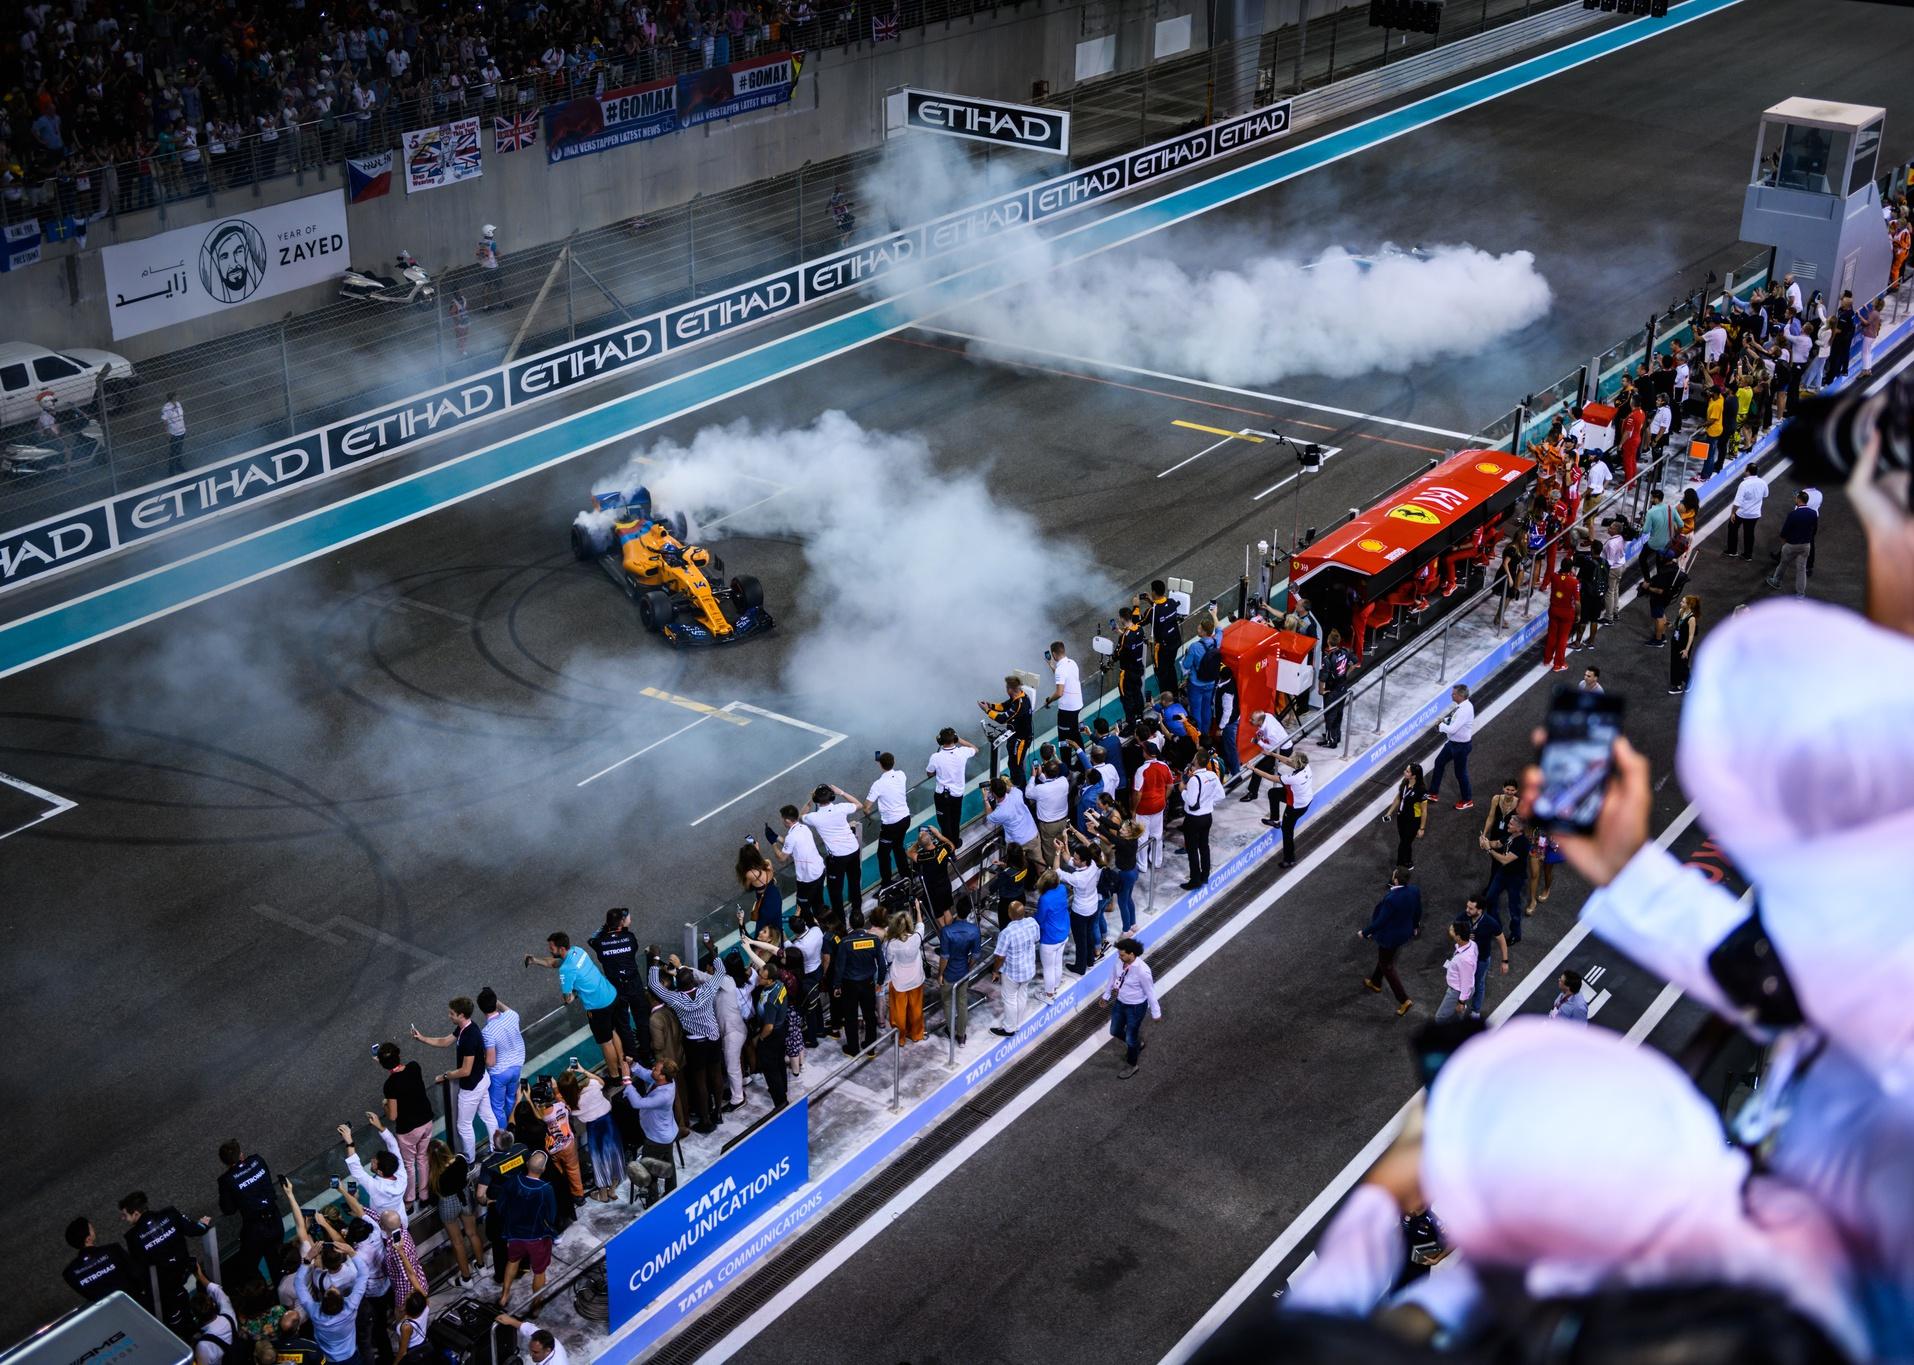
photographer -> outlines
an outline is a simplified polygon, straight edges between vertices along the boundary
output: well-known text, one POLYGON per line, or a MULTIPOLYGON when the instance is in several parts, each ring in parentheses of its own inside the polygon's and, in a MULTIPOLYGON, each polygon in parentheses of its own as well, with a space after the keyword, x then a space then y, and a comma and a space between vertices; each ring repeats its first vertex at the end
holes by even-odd
POLYGON ((685 1056, 683 1079, 692 1129, 705 1134, 714 1131, 721 1122, 721 1106, 725 1082, 720 1029, 715 1008, 719 987, 714 978, 681 963, 674 953, 664 960, 673 974, 671 985, 662 978, 658 949, 651 947, 646 950, 649 988, 677 1017, 683 1027, 685 1056))
POLYGON ((567 1003, 578 1002, 585 1010, 593 1040, 598 1043, 609 1071, 622 1072, 626 1065, 624 1051, 617 1028, 621 1005, 619 992, 582 947, 572 945, 569 935, 560 930, 548 935, 546 956, 527 955, 524 960, 525 967, 540 966, 558 970, 562 998, 567 1003))
POLYGON ((1007 759, 1012 782, 1021 788, 1026 783, 1026 765, 1033 740, 1033 714, 1031 700, 1020 676, 1010 673, 1003 678, 1007 697, 1001 702, 979 701, 978 706, 992 721, 1006 728, 1009 735, 1007 759))

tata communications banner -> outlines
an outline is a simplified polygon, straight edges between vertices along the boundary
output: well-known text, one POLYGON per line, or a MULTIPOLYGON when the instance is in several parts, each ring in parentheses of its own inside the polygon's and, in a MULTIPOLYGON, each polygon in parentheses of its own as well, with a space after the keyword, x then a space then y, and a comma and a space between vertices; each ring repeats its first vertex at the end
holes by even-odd
POLYGON ((686 1180, 613 1238, 605 1250, 610 1300, 610 1328, 617 1330, 733 1236, 808 1182, 808 1102, 800 1097, 711 1167, 686 1180))
POLYGON ((330 281, 348 267, 349 245, 344 191, 334 190, 102 249, 107 304, 113 338, 122 339, 220 312, 234 306, 330 281))
MULTIPOLYGON (((0 535, 0 590, 343 469, 419 443, 765 320, 881 280, 906 264, 937 258, 1286 134, 1290 126, 1290 107, 1284 102, 1020 189, 984 203, 603 331, 298 437, 0 535)), ((257 221, 261 240, 275 243, 267 264, 276 272, 323 259, 322 279, 342 266, 346 255, 341 191, 299 203, 326 201, 337 222, 337 246, 320 249, 333 235, 314 223, 314 214, 293 214, 275 228, 271 209, 231 221, 257 221)), ((109 251, 143 252, 162 281, 178 275, 180 248, 163 252, 154 245, 187 234, 194 250, 220 226, 187 229, 109 251)))
POLYGON ((803 54, 781 53, 710 69, 669 80, 621 88, 548 106, 544 114, 548 161, 555 163, 647 140, 716 119, 728 118, 789 101, 801 73, 803 54))

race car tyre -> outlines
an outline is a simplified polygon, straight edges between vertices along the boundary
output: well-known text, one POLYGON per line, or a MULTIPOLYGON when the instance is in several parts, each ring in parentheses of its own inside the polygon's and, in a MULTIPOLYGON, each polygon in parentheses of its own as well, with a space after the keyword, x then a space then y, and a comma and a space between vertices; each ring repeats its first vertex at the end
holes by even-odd
POLYGON ((595 555, 587 532, 578 525, 574 524, 570 531, 571 546, 576 559, 580 561, 590 561, 595 555))
POLYGON ((639 616, 645 628, 653 632, 662 632, 664 628, 674 623, 676 618, 676 608, 669 594, 660 589, 652 589, 643 593, 638 600, 639 616))
POLYGON ((673 537, 682 543, 689 543, 688 524, 686 514, 681 511, 673 514, 667 519, 673 537))
POLYGON ((732 579, 732 592, 735 600, 742 609, 761 608, 764 604, 764 597, 761 583, 756 577, 745 575, 732 579))

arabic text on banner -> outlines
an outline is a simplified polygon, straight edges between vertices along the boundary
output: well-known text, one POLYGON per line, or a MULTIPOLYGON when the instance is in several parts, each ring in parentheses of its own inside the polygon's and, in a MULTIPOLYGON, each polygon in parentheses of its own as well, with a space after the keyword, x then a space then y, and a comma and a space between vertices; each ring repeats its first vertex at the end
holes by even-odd
POLYGON ((106 303, 115 340, 225 311, 231 307, 333 280, 349 266, 345 192, 336 190, 164 232, 160 235, 102 248, 106 303))
POLYGON ((483 170, 480 149, 480 119, 475 116, 435 127, 403 133, 403 150, 406 193, 444 187, 481 176, 483 170))

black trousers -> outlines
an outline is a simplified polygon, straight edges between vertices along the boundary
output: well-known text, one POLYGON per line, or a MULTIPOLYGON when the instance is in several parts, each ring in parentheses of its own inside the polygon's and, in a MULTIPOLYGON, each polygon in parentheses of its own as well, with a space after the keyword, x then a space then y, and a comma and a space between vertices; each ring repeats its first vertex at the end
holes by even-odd
POLYGON ((1185 813, 1182 823, 1183 834, 1190 867, 1190 881, 1198 885, 1205 883, 1210 876, 1212 865, 1209 843, 1213 818, 1212 814, 1193 815, 1185 813))
POLYGON ((1080 710, 1058 710, 1058 741, 1068 741, 1081 746, 1082 742, 1080 727, 1080 710))
POLYGON ((953 845, 959 843, 961 838, 961 818, 963 799, 962 793, 949 793, 939 790, 934 797, 937 823, 940 831, 953 845))
POLYGON ((694 1125, 714 1125, 718 1122, 725 1085, 722 1047, 718 1039, 698 1039, 687 1036, 684 1041, 685 1059, 684 1078, 687 1111, 694 1125))
POLYGON ((628 1057, 636 1057, 648 1069, 654 1062, 649 1022, 651 1003, 648 989, 642 981, 615 983, 619 998, 613 1026, 628 1057))
POLYGON ((1395 822, 1397 837, 1397 844, 1395 866, 1406 868, 1414 866, 1414 848, 1420 823, 1413 815, 1397 815, 1395 822))
POLYGON ((507 1260, 507 1239, 505 1235, 504 1215, 502 1205, 496 1202, 487 1205, 482 1227, 485 1239, 492 1251, 491 1275, 495 1284, 502 1284, 507 1260))
POLYGON ((1743 518, 1738 515, 1731 515, 1729 523, 1729 536, 1725 553, 1731 555, 1739 552, 1751 558, 1755 548, 1755 534, 1760 521, 1755 518, 1743 518), (1737 545, 1741 542, 1746 542, 1738 552, 1737 545))
POLYGON ((182 434, 169 436, 168 473, 178 473, 183 471, 183 447, 185 438, 182 434))
POLYGON ((1178 645, 1174 643, 1160 643, 1153 646, 1153 661, 1159 691, 1178 686, 1178 675, 1176 659, 1178 645))
POLYGON ((841 914, 845 912, 847 903, 852 907, 862 906, 861 851, 844 854, 825 853, 826 874, 825 879, 832 908, 841 914))
POLYGON ((1331 748, 1342 743, 1342 729, 1347 700, 1346 692, 1338 691, 1325 705, 1325 730, 1324 739, 1331 748))
POLYGON ((825 906, 825 877, 821 877, 812 881, 796 881, 795 886, 795 898, 798 904, 809 912, 814 917, 821 917, 825 906))
POLYGON ((1119 678, 1121 703, 1126 723, 1132 725, 1143 715, 1145 708, 1144 683, 1142 673, 1120 672, 1119 678))
POLYGON ((863 1018, 865 1029, 862 1041, 865 1045, 875 1040, 880 1030, 876 1004, 875 979, 857 981, 842 981, 837 990, 842 1023, 845 1031, 845 1047, 848 1052, 855 1053, 860 1049, 859 1019, 863 1018))
POLYGON ((807 974, 803 982, 803 997, 800 1002, 792 1002, 800 1007, 804 1042, 807 1047, 815 1046, 819 1036, 827 1032, 825 1014, 825 994, 821 971, 807 974))
POLYGON ((773 1030, 772 1034, 758 1038, 757 1055, 759 1067, 775 1109, 781 1109, 787 1104, 789 1075, 784 1052, 784 1041, 778 1030, 773 1030))
POLYGON ((241 1263, 248 1271, 263 1262, 268 1268, 264 1276, 268 1284, 277 1283, 280 1251, 284 1241, 284 1228, 279 1218, 249 1218, 242 1221, 240 1233, 241 1263))
POLYGON ((893 823, 880 825, 876 851, 877 864, 880 881, 887 881, 896 876, 902 876, 910 868, 905 851, 905 835, 909 822, 908 817, 893 823))
POLYGON ((1013 784, 1022 789, 1027 783, 1027 763, 1031 740, 1014 736, 1009 741, 1007 756, 1010 775, 1013 784))
POLYGON ((1283 862, 1292 864, 1295 860, 1294 830, 1299 820, 1307 812, 1307 807, 1297 807, 1289 804, 1284 810, 1281 820, 1283 840, 1283 862))

